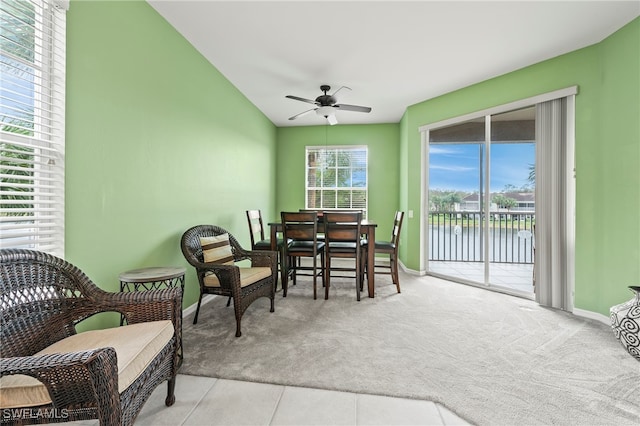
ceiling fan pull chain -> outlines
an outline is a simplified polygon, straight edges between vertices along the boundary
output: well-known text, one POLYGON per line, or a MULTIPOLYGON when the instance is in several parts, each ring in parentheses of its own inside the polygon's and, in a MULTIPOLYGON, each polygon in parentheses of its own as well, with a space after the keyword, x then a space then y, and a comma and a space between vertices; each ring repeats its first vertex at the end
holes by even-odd
POLYGON ((345 86, 342 86, 334 92, 331 96, 335 96, 338 92, 344 88, 348 89, 349 90, 353 90, 349 87, 345 86))

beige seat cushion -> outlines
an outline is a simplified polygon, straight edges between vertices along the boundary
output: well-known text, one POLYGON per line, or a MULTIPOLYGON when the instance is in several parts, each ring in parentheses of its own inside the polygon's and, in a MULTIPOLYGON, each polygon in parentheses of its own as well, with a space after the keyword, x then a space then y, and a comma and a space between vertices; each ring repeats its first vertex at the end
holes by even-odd
MULTIPOLYGON (((272 272, 270 267, 239 267, 240 272, 241 288, 251 284, 268 277, 271 276, 272 272)), ((216 275, 212 273, 204 276, 204 285, 207 287, 220 287, 220 283, 216 275)))
MULTIPOLYGON (((122 326, 108 329, 88 331, 74 335, 55 343, 35 355, 76 352, 107 347, 113 347, 117 355, 118 377, 118 389, 120 393, 133 383, 155 357, 173 337, 174 331, 172 322, 168 320, 122 326)), ((0 408, 12 408, 36 406, 50 403, 51 399, 45 385, 34 378, 24 375, 3 376, 0 380, 0 408)))

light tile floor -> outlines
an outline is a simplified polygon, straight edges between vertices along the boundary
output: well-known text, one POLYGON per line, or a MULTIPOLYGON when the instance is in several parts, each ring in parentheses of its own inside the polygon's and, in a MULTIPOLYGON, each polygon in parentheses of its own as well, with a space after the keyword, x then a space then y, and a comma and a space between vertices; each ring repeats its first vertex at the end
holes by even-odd
POLYGON ((179 375, 176 386, 176 402, 171 408, 164 405, 166 385, 159 386, 144 406, 136 421, 136 425, 295 425, 448 425, 465 425, 469 424, 441 405, 434 402, 363 394, 219 379, 184 375, 179 375))
MULTIPOLYGON (((248 426, 267 425, 279 426, 334 425, 383 425, 387 426, 424 425, 470 425, 465 421, 441 405, 430 401, 418 400, 297 387, 183 375, 178 375, 176 386, 176 403, 170 407, 165 407, 166 384, 160 385, 149 398, 136 420, 135 425, 159 426, 163 425, 224 426, 244 425, 248 426)), ((65 424, 80 426, 97 426, 99 421, 70 422, 65 424)))
MULTIPOLYGON (((514 290, 523 293, 532 295, 534 290, 533 287, 533 264, 528 264, 490 263, 490 278, 491 286, 514 290)), ((429 261, 430 272, 454 278, 458 278, 475 282, 479 284, 484 282, 484 264, 479 262, 460 262, 438 261, 429 261)))

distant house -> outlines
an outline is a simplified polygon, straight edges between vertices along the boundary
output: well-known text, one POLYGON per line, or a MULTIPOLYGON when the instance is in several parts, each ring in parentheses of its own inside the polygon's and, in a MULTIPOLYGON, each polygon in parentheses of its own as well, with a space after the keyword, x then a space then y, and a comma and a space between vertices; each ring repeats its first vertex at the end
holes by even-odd
MULTIPOLYGON (((511 212, 518 211, 524 211, 532 213, 535 211, 535 192, 497 192, 491 194, 492 196, 500 194, 508 198, 514 199, 517 203, 517 205, 509 209, 499 209, 497 205, 493 202, 491 205, 490 211, 507 211, 511 212)), ((479 211, 480 207, 479 198, 479 193, 472 193, 462 198, 459 207, 459 211, 479 211)))

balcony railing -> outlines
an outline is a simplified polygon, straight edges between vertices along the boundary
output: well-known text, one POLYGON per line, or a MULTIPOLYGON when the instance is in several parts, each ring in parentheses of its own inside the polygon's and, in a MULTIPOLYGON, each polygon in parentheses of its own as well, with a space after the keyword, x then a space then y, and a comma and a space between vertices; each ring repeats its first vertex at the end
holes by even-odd
POLYGON ((534 259, 535 236, 533 231, 535 222, 535 211, 493 211, 489 213, 489 231, 485 231, 485 215, 478 211, 430 211, 429 216, 429 261, 456 261, 481 262, 485 260, 485 232, 488 232, 489 245, 487 254, 490 262, 532 264, 534 259))

